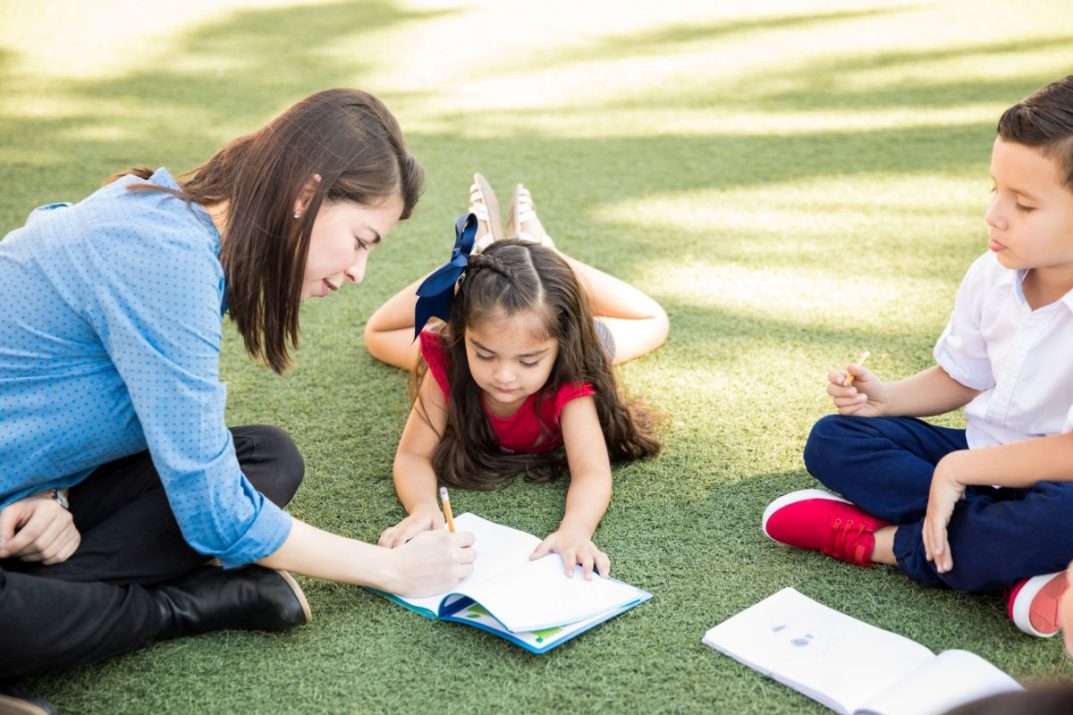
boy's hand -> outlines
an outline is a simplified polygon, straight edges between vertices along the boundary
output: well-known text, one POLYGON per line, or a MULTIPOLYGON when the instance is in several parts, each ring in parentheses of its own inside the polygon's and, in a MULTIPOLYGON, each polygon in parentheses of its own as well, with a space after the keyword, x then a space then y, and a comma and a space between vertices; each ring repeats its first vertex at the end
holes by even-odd
POLYGON ((948 540, 947 527, 957 502, 963 498, 966 486, 957 479, 957 462, 962 452, 951 452, 938 463, 933 473, 923 529, 923 540, 926 558, 933 562, 939 574, 948 572, 954 567, 948 540))
POLYGON ((379 545, 391 548, 395 548, 404 544, 421 532, 440 529, 446 524, 443 515, 436 505, 417 506, 412 513, 397 524, 385 530, 379 538, 379 545))
POLYGON ((0 510, 0 558, 13 558, 50 565, 64 562, 75 552, 80 544, 81 536, 74 524, 72 514, 49 495, 42 493, 16 501, 0 510))
POLYGON ((873 373, 865 368, 851 363, 845 370, 832 370, 828 376, 827 393, 831 396, 838 413, 844 415, 852 415, 866 417, 876 417, 886 415, 889 405, 889 387, 873 373), (848 380, 852 374, 853 380, 848 380))
POLYGON ((610 562, 608 556, 597 548, 588 535, 581 532, 576 532, 565 529, 560 529, 546 537, 530 556, 530 560, 536 560, 551 552, 559 553, 563 560, 566 576, 573 577, 576 565, 580 564, 583 569, 583 575, 586 580, 591 580, 594 568, 602 578, 608 578, 610 571, 610 562))

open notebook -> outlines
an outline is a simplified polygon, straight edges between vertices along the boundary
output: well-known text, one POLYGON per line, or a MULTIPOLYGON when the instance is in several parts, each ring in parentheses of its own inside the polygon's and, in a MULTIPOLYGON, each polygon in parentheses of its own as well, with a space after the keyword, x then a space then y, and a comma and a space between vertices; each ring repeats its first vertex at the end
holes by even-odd
POLYGON ((472 625, 504 638, 534 653, 543 653, 579 634, 651 598, 651 594, 613 578, 584 580, 579 566, 573 578, 565 577, 562 559, 554 553, 532 562, 528 557, 541 541, 536 536, 465 513, 454 519, 456 530, 474 532, 477 557, 473 573, 448 592, 421 598, 407 598, 377 591, 388 598, 429 618, 472 625))
POLYGON ((937 715, 966 702, 1000 692, 1022 690, 1017 682, 981 657, 963 650, 948 650, 937 655, 915 641, 871 625, 813 601, 792 588, 785 588, 710 629, 703 638, 703 643, 845 715, 937 715))

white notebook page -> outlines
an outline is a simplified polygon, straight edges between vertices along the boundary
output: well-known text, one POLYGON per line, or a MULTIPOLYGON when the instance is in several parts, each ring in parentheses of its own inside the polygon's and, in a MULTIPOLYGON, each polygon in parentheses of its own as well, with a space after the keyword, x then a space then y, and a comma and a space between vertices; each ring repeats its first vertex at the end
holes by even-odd
POLYGON ((928 649, 912 640, 870 625, 818 603, 790 588, 785 588, 709 630, 703 640, 706 644, 842 713, 851 713, 934 657, 928 649))
POLYGON ((552 554, 531 562, 529 556, 542 540, 532 535, 465 513, 454 519, 457 531, 474 532, 477 555, 474 572, 448 592, 427 597, 401 599, 436 613, 442 600, 453 594, 461 594, 472 598, 495 615, 500 622, 511 631, 530 631, 574 622, 633 601, 641 595, 637 588, 621 582, 595 577, 588 582, 582 577, 580 566, 572 578, 565 576, 561 556, 552 554))

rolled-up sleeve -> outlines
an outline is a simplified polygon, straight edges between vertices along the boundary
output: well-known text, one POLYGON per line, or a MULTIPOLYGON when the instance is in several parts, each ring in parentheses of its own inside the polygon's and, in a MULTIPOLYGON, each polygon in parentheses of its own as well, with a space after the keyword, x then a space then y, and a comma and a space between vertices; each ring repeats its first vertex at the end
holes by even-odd
POLYGON ((934 357, 938 365, 958 383, 977 390, 986 390, 994 385, 993 371, 985 340, 980 328, 982 291, 990 257, 986 254, 975 261, 967 272, 960 285, 954 309, 949 320, 934 349, 934 357))
POLYGON ((123 381, 169 501, 185 540, 198 552, 219 558, 226 568, 252 562, 276 551, 289 536, 291 517, 259 493, 242 474, 225 420, 226 390, 218 375, 222 335, 220 306, 223 293, 223 275, 216 257, 206 246, 170 239, 166 228, 142 247, 119 241, 114 249, 103 243, 87 267, 99 283, 85 312, 123 381))

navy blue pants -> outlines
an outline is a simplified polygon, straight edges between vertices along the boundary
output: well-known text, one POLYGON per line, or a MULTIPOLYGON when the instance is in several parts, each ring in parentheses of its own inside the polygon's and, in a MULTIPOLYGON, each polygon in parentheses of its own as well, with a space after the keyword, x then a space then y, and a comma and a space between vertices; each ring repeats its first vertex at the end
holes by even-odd
POLYGON ((914 418, 875 418, 829 415, 814 425, 804 451, 805 464, 812 476, 868 513, 897 525, 893 550, 900 569, 916 582, 968 592, 994 590, 1011 586, 1020 579, 1065 569, 1073 557, 1073 482, 1039 482, 1027 489, 994 488, 989 486, 969 487, 954 511, 947 531, 954 569, 941 575, 925 557, 922 529, 934 466, 948 453, 967 448, 964 430, 939 427, 914 418))

